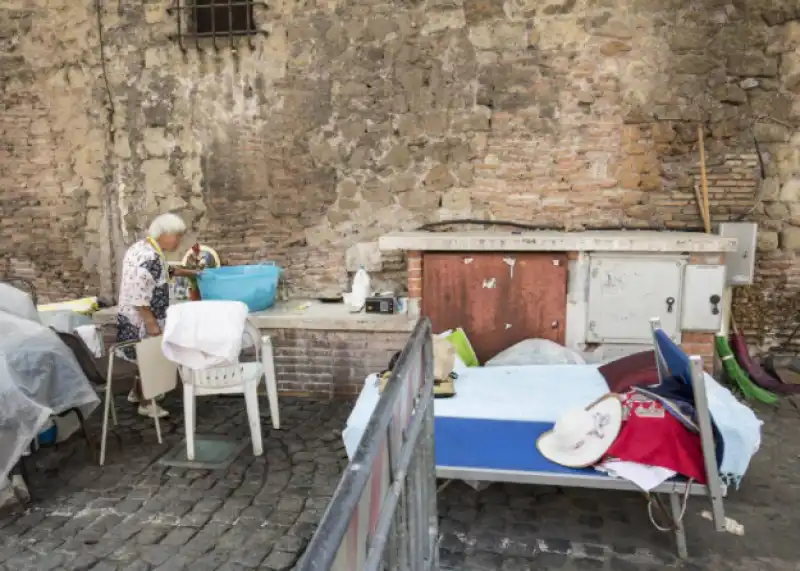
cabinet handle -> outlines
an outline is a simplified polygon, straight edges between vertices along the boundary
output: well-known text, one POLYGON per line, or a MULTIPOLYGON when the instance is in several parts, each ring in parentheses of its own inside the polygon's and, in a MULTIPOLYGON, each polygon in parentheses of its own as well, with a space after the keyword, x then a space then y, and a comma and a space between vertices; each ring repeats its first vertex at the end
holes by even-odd
POLYGON ((672 313, 674 304, 675 304, 675 298, 671 297, 668 297, 665 301, 666 301, 667 307, 667 313, 672 313))

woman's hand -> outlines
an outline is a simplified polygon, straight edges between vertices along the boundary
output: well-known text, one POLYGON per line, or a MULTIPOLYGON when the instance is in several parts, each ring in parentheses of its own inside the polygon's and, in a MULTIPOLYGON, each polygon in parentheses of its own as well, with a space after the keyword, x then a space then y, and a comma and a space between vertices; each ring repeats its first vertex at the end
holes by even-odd
POLYGON ((145 325, 148 336, 155 337, 161 335, 161 329, 158 324, 156 320, 148 320, 145 325))

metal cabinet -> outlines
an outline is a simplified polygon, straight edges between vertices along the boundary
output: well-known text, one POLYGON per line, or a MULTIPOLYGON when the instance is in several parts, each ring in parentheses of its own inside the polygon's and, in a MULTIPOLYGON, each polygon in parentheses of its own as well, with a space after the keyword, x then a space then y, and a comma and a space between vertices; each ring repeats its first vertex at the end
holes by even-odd
POLYGON ((681 329, 687 331, 718 332, 722 324, 722 303, 726 282, 726 267, 722 265, 688 265, 685 271, 682 305, 682 312, 681 329))
POLYGON ((663 328, 676 342, 680 342, 680 322, 682 298, 683 276, 686 260, 677 256, 637 256, 604 254, 591 256, 588 291, 588 323, 586 341, 592 343, 614 343, 647 344, 651 342, 650 318, 659 317, 663 328))
POLYGON ((520 341, 530 338, 543 338, 564 344, 566 322, 567 258, 563 253, 532 253, 526 252, 468 253, 453 252, 449 253, 425 253, 423 260, 422 312, 431 319, 434 333, 457 327, 463 327, 481 363, 520 341))

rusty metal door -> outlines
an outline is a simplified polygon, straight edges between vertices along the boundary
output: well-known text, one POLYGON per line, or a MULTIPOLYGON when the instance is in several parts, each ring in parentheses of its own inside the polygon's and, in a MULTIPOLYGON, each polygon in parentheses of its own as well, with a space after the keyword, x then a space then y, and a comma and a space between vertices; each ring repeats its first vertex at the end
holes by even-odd
POLYGON ((422 307, 424 315, 430 318, 435 334, 451 328, 461 327, 465 330, 482 364, 503 350, 527 338, 543 338, 564 344, 567 294, 567 258, 565 253, 424 253, 422 307))

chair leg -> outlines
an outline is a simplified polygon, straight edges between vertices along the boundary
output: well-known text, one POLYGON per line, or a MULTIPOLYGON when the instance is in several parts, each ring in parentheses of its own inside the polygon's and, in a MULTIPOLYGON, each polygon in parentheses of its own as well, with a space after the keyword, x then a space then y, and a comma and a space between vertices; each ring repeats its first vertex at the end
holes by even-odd
POLYGON ((246 386, 244 392, 248 419, 250 427, 254 456, 260 456, 263 454, 263 444, 262 431, 258 401, 258 383, 251 383, 246 386))
POLYGON ((154 415, 154 419, 158 443, 161 444, 163 443, 161 431, 160 422, 157 412, 158 412, 158 406, 155 399, 151 399, 151 404, 154 415))
POLYGON ((85 419, 80 409, 76 407, 68 410, 58 416, 62 417, 71 412, 75 414, 79 422, 80 429, 83 436, 87 444, 87 446, 93 458, 96 457, 96 451, 92 440, 89 435, 85 425, 85 419))
POLYGON ((99 464, 104 465, 106 455, 106 451, 108 431, 109 416, 111 411, 113 395, 112 387, 113 371, 113 364, 114 358, 113 354, 109 354, 109 359, 105 390, 103 423, 101 437, 101 444, 99 464))
POLYGON ((195 431, 196 427, 195 406, 195 397, 192 385, 186 383, 183 385, 184 389, 184 415, 187 453, 187 458, 190 462, 195 460, 195 431))
POLYGON ((264 371, 266 387, 273 427, 276 430, 280 429, 280 418, 277 385, 275 371, 273 350, 271 340, 269 336, 264 336, 262 339, 262 363, 264 371))
POLYGON ((111 404, 111 419, 113 426, 117 426, 118 425, 118 421, 117 417, 116 408, 113 398, 112 397, 111 404))

